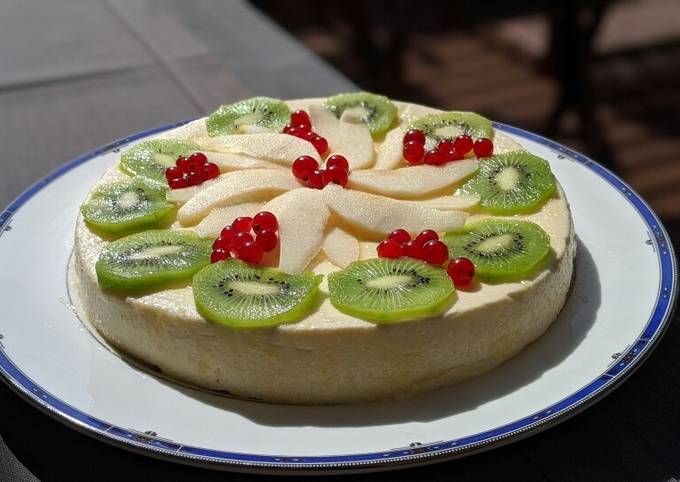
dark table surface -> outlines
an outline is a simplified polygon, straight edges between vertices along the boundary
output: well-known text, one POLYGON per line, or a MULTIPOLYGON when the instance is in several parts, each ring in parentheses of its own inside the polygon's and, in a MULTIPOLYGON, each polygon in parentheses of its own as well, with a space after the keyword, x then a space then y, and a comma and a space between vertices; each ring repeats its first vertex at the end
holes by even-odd
MULTIPOLYGON (((79 154, 128 134, 208 112, 220 104, 257 94, 288 98, 323 95, 357 88, 304 48, 264 16, 242 1, 199 0, 192 2, 177 0, 6 0, 0 3, 0 141, 3 171, 0 180, 0 205, 6 205, 32 182, 79 154)), ((680 474, 680 359, 674 349, 680 337, 677 316, 658 348, 633 377, 599 403, 566 422, 520 442, 468 458, 404 471, 401 475, 417 480, 526 480, 669 481, 680 474)), ((169 463, 126 452, 81 434, 44 415, 0 383, 0 481, 217 480, 251 480, 258 476, 217 472, 169 463)), ((361 480, 393 480, 395 472, 340 477, 361 480)))

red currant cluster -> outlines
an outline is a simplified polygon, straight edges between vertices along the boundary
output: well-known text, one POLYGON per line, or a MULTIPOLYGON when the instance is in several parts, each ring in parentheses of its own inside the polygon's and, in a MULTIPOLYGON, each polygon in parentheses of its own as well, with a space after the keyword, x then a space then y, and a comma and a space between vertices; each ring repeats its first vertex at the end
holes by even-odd
POLYGON ((233 223, 222 230, 220 236, 214 241, 210 263, 214 263, 234 257, 251 264, 259 264, 265 253, 274 250, 278 244, 278 222, 276 217, 272 212, 264 211, 252 217, 238 217, 233 223), (255 236, 251 235, 251 229, 255 236))
POLYGON ((412 129, 405 133, 403 140, 403 155, 406 161, 412 165, 416 165, 424 163, 431 165, 442 165, 446 163, 463 159, 472 150, 477 157, 490 157, 493 153, 493 144, 491 140, 486 138, 480 138, 475 141, 468 135, 460 135, 455 140, 447 139, 441 140, 436 148, 425 152, 425 144, 426 138, 423 132, 416 129, 412 129))
POLYGON ((209 162, 205 154, 200 152, 196 152, 187 157, 179 156, 175 162, 176 165, 165 170, 165 176, 171 189, 178 189, 201 184, 205 181, 219 176, 220 172, 219 168, 216 164, 209 162))
MULTIPOLYGON (((449 259, 449 253, 447 245, 439 240, 438 234, 432 230, 424 230, 413 239, 405 229, 396 229, 387 238, 378 244, 377 253, 380 258, 396 258, 404 256, 422 260, 430 264, 441 265, 449 259)), ((451 259, 447 267, 447 272, 457 287, 468 286, 472 281, 475 271, 474 264, 469 259, 462 257, 451 259)))
POLYGON ((301 156, 296 159, 292 166, 292 171, 294 176, 305 183, 307 187, 315 189, 323 189, 327 184, 332 183, 338 184, 344 188, 348 184, 349 168, 349 164, 346 158, 341 155, 331 155, 326 162, 325 169, 320 169, 317 161, 310 156, 301 156))
POLYGON ((290 123, 285 126, 283 132, 290 135, 309 141, 321 156, 328 152, 328 143, 326 139, 315 133, 312 129, 310 117, 306 111, 302 110, 296 110, 291 116, 290 123))

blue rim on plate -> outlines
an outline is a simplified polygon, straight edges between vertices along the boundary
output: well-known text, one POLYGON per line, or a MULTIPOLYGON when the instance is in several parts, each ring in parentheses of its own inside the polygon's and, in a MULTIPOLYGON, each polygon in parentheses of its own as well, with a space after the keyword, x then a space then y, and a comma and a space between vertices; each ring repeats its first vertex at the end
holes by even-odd
MULTIPOLYGON (((661 269, 660 285, 653 312, 639 337, 605 372, 571 395, 536 413, 494 429, 458 439, 381 452, 323 456, 281 456, 226 452, 184 445, 157 437, 154 433, 138 433, 108 423, 90 416, 60 400, 44 390, 27 376, 8 358, 0 340, 0 371, 5 382, 19 394, 56 419, 91 436, 128 449, 171 461, 231 470, 279 473, 291 473, 364 471, 394 468, 405 465, 422 464, 458 457, 485 450, 523 438, 564 420, 582 410, 620 384, 651 352, 667 328, 674 311, 677 294, 677 262, 668 235, 658 218, 649 207, 630 187, 611 172, 590 159, 555 142, 518 128, 495 122, 494 127, 541 144, 580 163, 608 182, 628 200, 648 226, 651 237, 650 243, 655 248, 661 269)), ((183 125, 193 119, 183 121, 141 132, 96 149, 71 161, 37 182, 25 191, 0 214, 0 232, 1 234, 17 210, 46 185, 69 171, 93 158, 144 137, 183 125)))

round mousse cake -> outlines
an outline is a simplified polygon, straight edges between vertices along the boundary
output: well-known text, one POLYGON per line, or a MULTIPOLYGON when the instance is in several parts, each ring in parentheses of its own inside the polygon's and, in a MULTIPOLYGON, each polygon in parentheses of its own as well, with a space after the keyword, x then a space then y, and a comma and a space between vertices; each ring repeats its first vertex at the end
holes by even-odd
POLYGON ((335 404, 398 398, 460 382, 495 368, 541 336, 554 321, 565 302, 571 282, 576 245, 568 201, 546 162, 494 128, 489 120, 472 112, 442 111, 364 92, 290 101, 258 97, 223 106, 209 116, 145 140, 124 151, 91 190, 78 215, 70 278, 78 311, 96 333, 117 350, 179 382, 248 399, 295 404, 335 404))

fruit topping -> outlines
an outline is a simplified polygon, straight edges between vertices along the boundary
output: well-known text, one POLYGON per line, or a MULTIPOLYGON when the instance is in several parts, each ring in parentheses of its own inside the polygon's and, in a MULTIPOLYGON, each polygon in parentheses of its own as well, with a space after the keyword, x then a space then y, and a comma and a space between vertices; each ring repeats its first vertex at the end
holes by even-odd
POLYGON ((97 187, 90 195, 86 203, 81 206, 81 212, 86 223, 94 230, 110 235, 123 235, 137 230, 156 226, 169 219, 175 211, 175 206, 165 200, 165 190, 151 187, 139 179, 126 179, 97 187))
POLYGON ((307 112, 303 110, 296 110, 291 117, 291 123, 285 125, 283 129, 283 133, 303 139, 311 143, 319 155, 325 155, 328 151, 328 143, 326 139, 312 130, 312 125, 311 120, 307 112))
POLYGON ((326 168, 328 169, 332 167, 336 166, 340 168, 349 173, 350 169, 349 163, 345 157, 341 155, 336 154, 329 157, 326 162, 326 168))
POLYGON ((318 169, 319 163, 313 158, 309 156, 299 156, 293 163, 292 167, 292 171, 295 177, 303 181, 308 181, 312 175, 314 171, 318 169))
POLYGON ((193 232, 174 230, 149 230, 124 237, 112 242, 104 247, 95 266, 100 286, 118 291, 137 292, 162 288, 189 280, 192 275, 210 262, 211 254, 211 240, 196 236, 193 232))
POLYGON ((315 189, 322 189, 328 184, 333 183, 344 187, 348 184, 349 164, 346 158, 340 155, 333 155, 327 160, 325 169, 320 169, 318 163, 312 158, 308 156, 302 156, 298 158, 293 162, 292 169, 293 175, 298 179, 304 182, 307 187, 315 189))
POLYGON ((404 251, 401 243, 393 239, 389 239, 389 238, 380 242, 377 247, 377 251, 378 257, 383 258, 396 258, 400 257, 404 255, 404 251))
POLYGON ((208 320, 236 328, 249 328, 273 326, 298 320, 314 307, 318 293, 318 286, 322 278, 308 272, 298 275, 290 275, 271 268, 263 268, 250 265, 238 260, 232 259, 205 267, 194 276, 192 284, 195 302, 199 314, 208 320))
POLYGON ((411 235, 405 230, 400 228, 395 230, 390 233, 387 239, 394 240, 401 244, 403 244, 411 240, 411 235))
POLYGON ((256 214, 253 218, 245 216, 236 218, 230 225, 223 228, 219 237, 212 243, 213 255, 211 262, 215 262, 230 258, 232 254, 243 261, 252 264, 259 264, 263 257, 264 253, 274 250, 278 244, 278 237, 276 233, 279 224, 275 215, 267 211, 263 211, 256 214), (226 251, 226 256, 220 251, 226 251), (251 232, 255 234, 255 238, 251 232))
POLYGON ((456 137, 453 145, 457 152, 464 156, 468 154, 473 148, 473 144, 474 142, 471 136, 464 134, 456 137))
POLYGON ((423 259, 422 245, 418 243, 414 240, 404 243, 403 247, 405 256, 415 259, 423 259))
POLYGON ((120 170, 132 176, 144 178, 148 183, 158 187, 168 188, 168 180, 166 176, 166 169, 173 167, 180 167, 185 173, 190 170, 176 164, 179 156, 186 156, 201 149, 198 145, 189 141, 161 139, 145 141, 122 153, 119 166, 120 170))
POLYGON ((542 205, 554 193, 556 186, 555 179, 546 161, 525 151, 513 151, 508 153, 494 156, 480 161, 480 166, 475 176, 462 185, 458 192, 465 194, 472 194, 476 193, 480 195, 480 208, 484 211, 495 214, 507 214, 522 213, 534 211, 542 205))
POLYGON ((200 152, 195 152, 188 156, 179 156, 176 160, 174 166, 168 167, 165 171, 165 177, 171 189, 179 189, 191 186, 196 186, 210 179, 218 177, 220 173, 219 167, 216 164, 209 162, 207 156, 200 152))
POLYGON ((255 97, 230 104, 221 106, 206 119, 207 134, 212 137, 233 134, 272 132, 280 133, 291 117, 291 112, 286 103, 281 100, 265 97, 255 97))
POLYGON ((421 246, 422 246, 427 242, 433 240, 439 240, 439 236, 434 230, 427 229, 420 232, 415 238, 415 242, 421 246))
POLYGON ((423 244, 422 249, 422 259, 426 262, 431 264, 440 265, 444 263, 448 258, 449 255, 447 246, 442 241, 436 240, 430 240, 423 244))
POLYGON ((397 116, 397 107, 386 97, 366 92, 359 92, 357 93, 351 93, 339 94, 328 98, 324 101, 323 105, 333 113, 337 118, 341 118, 354 123, 361 123, 366 125, 370 131, 373 137, 377 137, 385 133, 393 124, 397 116))
POLYGON ((422 131, 426 138, 425 143, 426 149, 433 149, 437 147, 441 141, 445 139, 454 140, 461 135, 465 135, 477 138, 493 139, 493 130, 491 121, 475 113, 454 111, 427 115, 415 120, 409 125, 409 129, 414 129, 422 131))
POLYGON ((424 160, 425 164, 440 166, 447 162, 447 157, 445 152, 438 149, 433 149, 425 152, 424 160))
POLYGON ((404 158, 409 164, 414 165, 422 164, 424 159, 424 144, 420 143, 416 141, 409 141, 404 144, 403 149, 403 154, 404 158))
POLYGON ((342 271, 331 273, 328 278, 328 287, 332 304, 339 310, 354 316, 378 322, 394 322, 432 316, 442 312, 450 303, 455 290, 454 285, 444 269, 405 258, 395 259, 372 259, 354 262, 342 271))
POLYGON ((470 225, 459 231, 446 234, 442 239, 448 246, 451 257, 465 257, 473 262, 477 276, 481 281, 498 282, 512 281, 525 278, 538 270, 549 256, 550 250, 550 239, 547 233, 537 224, 527 221, 507 219, 487 219, 470 225))
POLYGON ((307 183, 307 187, 314 189, 323 189, 325 185, 324 175, 324 171, 325 170, 321 169, 314 170, 307 183))
POLYGON ((473 148, 475 155, 480 158, 493 156, 493 144, 491 140, 487 138, 480 138, 475 141, 473 148))
POLYGON ((424 145, 426 140, 425 135, 422 130, 415 129, 411 129, 406 132, 403 138, 403 143, 406 144, 410 142, 414 142, 417 144, 424 145))
POLYGON ((213 249, 210 260, 211 263, 214 263, 228 259, 231 257, 229 249, 221 248, 216 248, 218 249, 213 249))
POLYGON ((447 272, 457 288, 463 288, 469 286, 473 281, 475 273, 475 267, 473 262, 469 259, 465 257, 456 257, 450 261, 447 267, 447 272))
POLYGON ((335 165, 330 167, 326 168, 323 174, 323 178, 324 186, 333 183, 342 186, 343 188, 347 186, 348 180, 348 172, 344 168, 340 166, 335 165))

